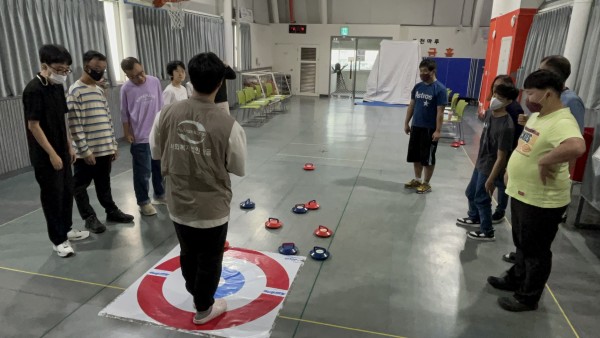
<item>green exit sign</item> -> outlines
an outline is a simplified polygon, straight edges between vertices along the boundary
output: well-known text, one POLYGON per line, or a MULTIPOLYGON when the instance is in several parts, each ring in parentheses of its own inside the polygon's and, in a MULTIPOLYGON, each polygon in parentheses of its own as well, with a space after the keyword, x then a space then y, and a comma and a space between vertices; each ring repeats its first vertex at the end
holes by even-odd
POLYGON ((345 36, 347 36, 349 33, 349 28, 346 26, 344 26, 340 28, 340 35, 345 36))

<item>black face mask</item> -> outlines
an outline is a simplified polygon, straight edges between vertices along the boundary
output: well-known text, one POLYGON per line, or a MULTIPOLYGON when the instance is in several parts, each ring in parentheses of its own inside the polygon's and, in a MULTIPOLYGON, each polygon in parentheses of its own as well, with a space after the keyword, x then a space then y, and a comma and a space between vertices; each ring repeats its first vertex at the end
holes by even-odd
POLYGON ((92 79, 96 81, 100 81, 103 77, 104 76, 104 72, 99 72, 92 69, 88 70, 90 71, 86 71, 86 72, 92 79))
POLYGON ((431 75, 429 74, 420 74, 420 77, 423 82, 427 82, 431 80, 431 75))

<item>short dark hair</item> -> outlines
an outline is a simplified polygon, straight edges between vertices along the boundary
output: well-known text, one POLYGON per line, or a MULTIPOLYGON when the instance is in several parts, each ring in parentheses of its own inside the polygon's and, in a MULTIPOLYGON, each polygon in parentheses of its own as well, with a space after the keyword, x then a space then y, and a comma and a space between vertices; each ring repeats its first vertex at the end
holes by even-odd
POLYGON ((171 81, 173 77, 173 73, 178 67, 182 67, 185 71, 186 68, 185 65, 182 61, 178 60, 176 60, 168 63, 166 67, 167 71, 167 74, 171 77, 171 81))
POLYGON ((513 85, 507 84, 500 84, 495 88, 495 93, 505 98, 513 101, 517 98, 519 94, 519 90, 513 85))
POLYGON ((69 52, 62 45, 52 44, 46 44, 40 48, 38 53, 40 62, 48 65, 56 63, 62 64, 66 64, 70 66, 72 63, 72 58, 69 52))
POLYGON ((545 64, 550 70, 556 73, 563 78, 563 82, 567 80, 571 73, 571 66, 569 60, 563 56, 559 55, 550 55, 552 56, 547 56, 542 59, 541 63, 545 64))
POLYGON ((222 60, 215 54, 211 52, 197 54, 188 62, 188 70, 191 82, 195 91, 204 94, 209 94, 211 93, 220 86, 224 78, 226 67, 222 60))
POLYGON ((436 62, 432 59, 425 59, 420 62, 419 67, 420 68, 426 67, 429 71, 435 71, 437 67, 437 66, 436 62))
POLYGON ((128 71, 133 69, 136 64, 140 64, 141 65, 140 61, 137 58, 133 57, 127 57, 121 61, 121 67, 123 71, 128 71))
POLYGON ((103 54, 97 51, 93 50, 89 50, 85 52, 83 56, 83 60, 84 64, 85 64, 93 60, 93 59, 97 59, 100 61, 106 61, 107 59, 107 57, 103 54))
POLYGON ((562 91, 564 82, 562 78, 556 73, 548 70, 541 69, 535 71, 526 77, 524 84, 524 89, 550 89, 555 91, 559 96, 562 91))
POLYGON ((497 82, 495 81, 501 80, 501 83, 504 84, 509 84, 514 86, 514 82, 512 78, 509 75, 503 74, 499 75, 497 75, 491 83, 490 90, 488 97, 488 100, 491 100, 494 90, 494 84, 497 82))

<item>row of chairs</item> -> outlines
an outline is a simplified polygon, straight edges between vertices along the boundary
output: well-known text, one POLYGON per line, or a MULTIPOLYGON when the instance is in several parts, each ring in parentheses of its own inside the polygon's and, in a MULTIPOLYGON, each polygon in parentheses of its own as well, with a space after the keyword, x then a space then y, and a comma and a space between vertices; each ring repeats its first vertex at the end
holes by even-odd
POLYGON ((238 108, 243 114, 242 120, 247 122, 248 125, 259 125, 265 122, 268 117, 274 112, 282 111, 286 111, 290 95, 282 95, 274 94, 272 83, 264 83, 265 90, 263 91, 262 85, 258 84, 253 87, 244 87, 243 89, 236 92, 238 104, 238 108))
MULTIPOLYGON (((459 93, 454 93, 450 102, 450 106, 445 109, 444 114, 444 123, 453 127, 454 131, 453 136, 454 140, 451 144, 451 146, 456 148, 460 146, 465 144, 463 131, 462 124, 465 107, 469 104, 464 100, 459 100, 459 93)), ((448 89, 448 93, 452 93, 450 89, 448 89)))

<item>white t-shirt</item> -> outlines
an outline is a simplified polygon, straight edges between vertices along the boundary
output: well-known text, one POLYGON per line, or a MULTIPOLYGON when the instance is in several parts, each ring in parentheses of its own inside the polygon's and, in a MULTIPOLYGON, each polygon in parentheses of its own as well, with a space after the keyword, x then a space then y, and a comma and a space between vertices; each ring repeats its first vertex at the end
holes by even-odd
POLYGON ((173 103, 179 101, 188 99, 188 93, 185 87, 180 85, 179 87, 176 87, 171 84, 169 84, 165 89, 163 92, 163 97, 164 105, 172 104, 173 103))

